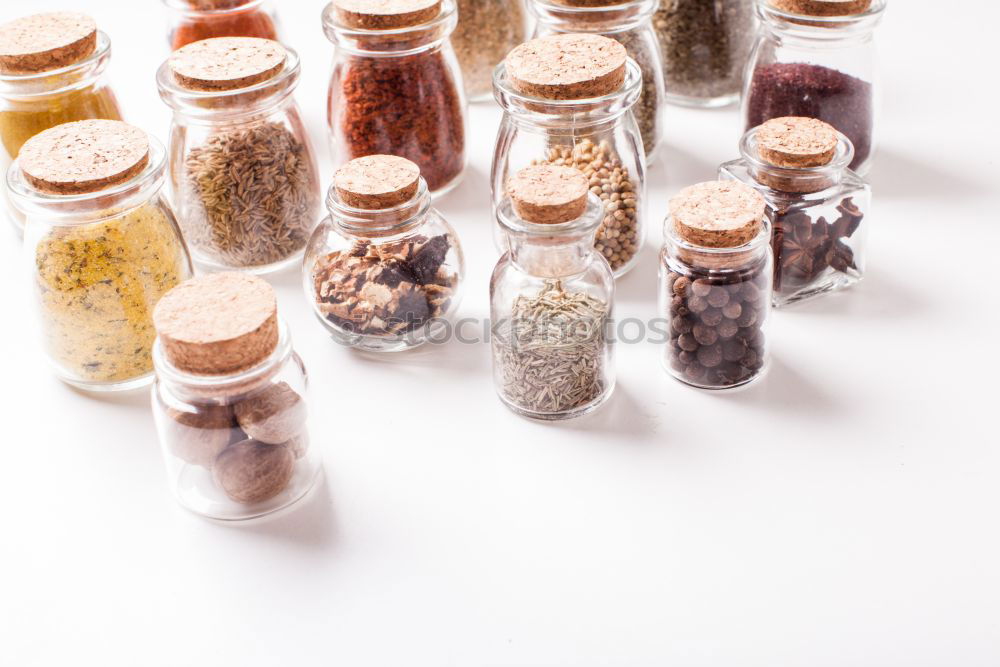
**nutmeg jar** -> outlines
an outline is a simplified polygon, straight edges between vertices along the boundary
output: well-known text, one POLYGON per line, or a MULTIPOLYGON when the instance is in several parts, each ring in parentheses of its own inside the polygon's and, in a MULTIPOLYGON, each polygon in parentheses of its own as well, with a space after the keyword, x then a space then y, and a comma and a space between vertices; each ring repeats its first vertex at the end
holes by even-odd
POLYGON ((173 199, 184 234, 197 264, 213 270, 236 269, 259 273, 273 272, 298 263, 307 242, 321 215, 322 196, 314 151, 293 94, 301 75, 298 54, 273 41, 254 38, 229 37, 204 40, 179 49, 160 67, 157 78, 161 98, 174 109, 170 141, 170 168, 173 199))
POLYGON ((306 368, 293 348, 287 325, 278 317, 273 289, 260 278, 240 273, 217 273, 188 281, 169 293, 157 307, 155 315, 158 336, 154 350, 156 381, 152 394, 152 406, 171 488, 182 505, 197 514, 220 520, 242 520, 262 516, 294 504, 317 483, 322 461, 310 434, 306 368))
POLYGON ((747 133, 741 141, 741 159, 720 165, 720 179, 739 181, 757 189, 765 198, 772 227, 772 245, 775 262, 773 300, 775 306, 781 306, 849 287, 863 278, 865 266, 866 217, 870 211, 871 188, 847 166, 853 159, 854 151, 849 139, 822 121, 804 118, 780 118, 769 121, 747 133))
MULTIPOLYGON (((66 12, 53 12, 25 17, 0 26, 0 168, 5 173, 25 142, 38 133, 64 123, 90 119, 121 120, 121 110, 108 82, 107 69, 111 55, 111 44, 107 35, 97 29, 93 19, 86 15, 66 12)), ((6 207, 13 225, 22 233, 24 217, 14 206, 6 207)), ((3 198, 7 203, 5 188, 3 198)))
POLYGON ((152 376, 153 310, 160 297, 191 274, 190 260, 173 214, 162 193, 166 167, 165 149, 141 130, 119 121, 91 120, 59 125, 28 140, 7 173, 7 189, 12 202, 26 217, 24 252, 40 331, 38 336, 57 375, 69 384, 91 391, 127 390, 150 382, 152 376))
MULTIPOLYGON (((504 112, 495 146, 491 180, 493 208, 496 212, 505 195, 507 178, 528 165, 545 164, 576 167, 587 176, 590 188, 602 201, 606 213, 594 236, 594 248, 606 258, 618 278, 636 263, 644 239, 645 161, 640 131, 631 111, 642 93, 642 78, 639 66, 627 56, 624 46, 613 40, 594 34, 563 34, 535 39, 513 50, 494 73, 494 94, 504 112)), ((506 250, 506 239, 498 223, 495 227, 496 247, 506 250)))
POLYGON ((746 71, 743 100, 745 131, 774 118, 797 116, 815 118, 828 123, 846 135, 854 145, 855 155, 849 167, 863 176, 868 173, 876 146, 876 115, 878 96, 874 31, 881 20, 887 5, 886 0, 757 0, 757 13, 760 19, 759 34, 746 71))
POLYGON ((492 75, 495 68, 512 48, 525 41, 528 35, 528 16, 524 6, 524 0, 457 0, 458 24, 450 39, 462 71, 466 94, 473 101, 492 99, 492 75))
POLYGON ((457 24, 456 0, 402 0, 379 4, 356 0, 332 0, 323 15, 325 33, 335 47, 328 101, 328 120, 335 168, 355 158, 379 154, 401 156, 417 164, 434 198, 443 195, 459 183, 467 163, 466 117, 467 109, 462 76, 449 38, 457 24))
POLYGON ((280 41, 278 20, 272 3, 268 0, 163 0, 168 16, 168 39, 170 50, 174 51, 196 41, 219 37, 253 37, 280 41))
POLYGON ((766 202, 757 191, 741 183, 720 181, 697 184, 683 190, 670 201, 670 213, 665 224, 660 266, 660 312, 669 323, 669 335, 664 352, 664 366, 673 377, 692 386, 708 389, 727 389, 747 384, 762 375, 768 362, 766 327, 769 318, 773 263, 770 246, 770 229, 765 213, 766 202))
POLYGON ((338 343, 361 350, 377 352, 407 350, 438 339, 459 302, 464 274, 464 257, 456 232, 431 205, 430 191, 417 166, 404 158, 380 155, 354 159, 338 171, 327 200, 330 216, 320 224, 309 244, 303 267, 304 289, 318 319, 338 343))

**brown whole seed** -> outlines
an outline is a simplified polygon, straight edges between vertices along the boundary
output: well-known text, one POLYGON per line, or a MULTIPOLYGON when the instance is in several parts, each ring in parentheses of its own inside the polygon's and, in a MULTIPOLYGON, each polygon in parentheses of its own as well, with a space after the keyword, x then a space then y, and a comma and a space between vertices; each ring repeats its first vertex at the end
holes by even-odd
POLYGON ((739 327, 733 319, 725 319, 717 328, 720 337, 724 339, 728 339, 736 336, 739 331, 739 327))
POLYGON ((692 332, 694 337, 699 344, 703 346, 710 346, 716 343, 719 336, 715 328, 702 324, 694 325, 692 332))
POLYGON ((301 396, 284 381, 270 386, 237 404, 235 408, 235 416, 240 426, 250 438, 268 444, 283 444, 300 435, 305 429, 307 414, 306 406, 301 396))
POLYGON ((714 308, 709 308, 702 312, 700 316, 702 322, 707 325, 712 327, 716 327, 720 325, 724 319, 721 310, 714 308))
POLYGON ((718 287, 713 287, 707 298, 708 303, 713 307, 717 308, 721 308, 725 306, 729 303, 730 299, 728 291, 724 288, 718 287))
POLYGON ((724 317, 734 320, 740 317, 742 313, 742 305, 736 301, 732 301, 725 306, 724 306, 722 310, 724 317))
POLYGON ((218 456, 213 469, 213 475, 217 484, 232 501, 243 504, 254 504, 274 498, 287 488, 294 471, 295 455, 289 448, 278 445, 271 445, 251 440, 246 440, 229 446, 218 456))

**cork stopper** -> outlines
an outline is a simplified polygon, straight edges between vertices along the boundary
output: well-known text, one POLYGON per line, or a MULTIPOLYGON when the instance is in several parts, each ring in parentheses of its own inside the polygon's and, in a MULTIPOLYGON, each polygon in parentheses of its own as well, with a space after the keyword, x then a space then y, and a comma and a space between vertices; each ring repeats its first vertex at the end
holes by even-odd
POLYGON ((869 10, 873 0, 770 0, 770 4, 775 8, 786 13, 814 17, 841 17, 861 14, 869 10))
POLYGON ((442 8, 442 0, 332 0, 337 18, 343 24, 349 27, 368 30, 387 30, 410 27, 426 23, 439 16, 442 8))
POLYGON ((59 125, 34 136, 24 144, 19 154, 19 163, 23 176, 32 186, 45 193, 64 195, 92 193, 126 182, 144 169, 149 161, 149 138, 143 130, 120 121, 102 120, 86 120, 59 125))
POLYGON ((205 92, 237 90, 249 87, 271 79, 284 68, 288 53, 279 43, 272 40, 247 37, 221 37, 198 41, 185 46, 174 52, 168 60, 169 67, 177 83, 186 89, 205 92))
POLYGON ((235 9, 248 4, 252 0, 187 0, 186 3, 191 10, 208 12, 213 11, 221 11, 235 9))
POLYGON ((737 248, 750 242, 760 233, 765 213, 766 203, 762 195, 753 188, 735 181, 712 181, 694 185, 684 189, 670 201, 670 211, 677 235, 689 244, 706 248, 737 248))
POLYGON ((541 224, 560 224, 580 218, 586 210, 589 187, 588 179, 583 173, 573 167, 543 165, 524 168, 508 180, 506 190, 517 215, 527 222, 541 224))
POLYGON ((511 86, 520 93, 551 100, 571 100, 598 97, 612 93, 620 89, 625 80, 627 56, 626 47, 609 38, 594 34, 561 34, 532 40, 513 49, 506 58, 506 74, 511 86))
POLYGON ((773 166, 794 169, 820 167, 829 164, 835 156, 838 144, 838 132, 830 125, 820 120, 801 117, 784 117, 770 120, 761 125, 756 132, 756 139, 759 158, 773 166))
POLYGON ((0 74, 24 75, 55 70, 82 61, 94 53, 97 47, 97 26, 92 18, 84 14, 67 12, 53 12, 28 16, 0 25, 0 74))
POLYGON ((277 303, 273 288, 262 279, 242 273, 228 272, 207 275, 189 280, 174 288, 161 299, 154 310, 154 324, 167 358, 179 370, 198 375, 229 375, 245 371, 261 363, 272 353, 278 344, 277 303))
POLYGON ((383 210, 403 204, 413 199, 419 189, 420 169, 416 164, 404 158, 387 155, 373 155, 352 160, 337 171, 334 180, 334 185, 341 200, 349 206, 369 210, 383 210))

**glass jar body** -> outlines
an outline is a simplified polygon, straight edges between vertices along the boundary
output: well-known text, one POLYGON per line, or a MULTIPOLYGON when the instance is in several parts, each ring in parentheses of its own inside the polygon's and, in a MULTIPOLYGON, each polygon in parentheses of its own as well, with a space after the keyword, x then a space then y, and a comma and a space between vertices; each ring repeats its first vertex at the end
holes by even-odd
POLYGON ((251 37, 280 41, 279 23, 273 4, 267 0, 234 0, 224 3, 217 3, 221 8, 214 9, 206 8, 199 9, 199 6, 209 4, 193 0, 164 0, 168 18, 168 42, 171 52, 191 43, 205 39, 223 37, 251 37))
POLYGON ((462 71, 466 94, 471 101, 483 101, 492 97, 492 75, 496 65, 504 59, 509 51, 526 40, 528 33, 528 22, 523 0, 457 0, 459 17, 457 28, 450 38, 462 71))

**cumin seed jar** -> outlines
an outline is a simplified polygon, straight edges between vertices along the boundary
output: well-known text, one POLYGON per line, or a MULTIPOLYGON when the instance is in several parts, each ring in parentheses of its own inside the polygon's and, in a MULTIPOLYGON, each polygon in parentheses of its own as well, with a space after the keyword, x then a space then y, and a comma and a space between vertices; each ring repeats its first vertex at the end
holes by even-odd
POLYGON ((316 484, 321 468, 320 454, 310 440, 306 368, 294 350, 287 325, 278 317, 274 291, 266 282, 252 275, 224 272, 193 279, 175 288, 162 299, 154 312, 158 337, 154 350, 156 382, 152 392, 152 406, 171 488, 181 505, 197 514, 218 520, 245 520, 278 511, 297 502, 316 484))
POLYGON ((271 40, 238 37, 201 40, 178 50, 160 67, 157 78, 161 98, 174 109, 170 142, 170 166, 172 193, 184 235, 197 264, 212 270, 244 270, 255 273, 275 272, 299 262, 306 244, 322 213, 318 170, 312 146, 293 95, 301 74, 298 54, 271 40))

